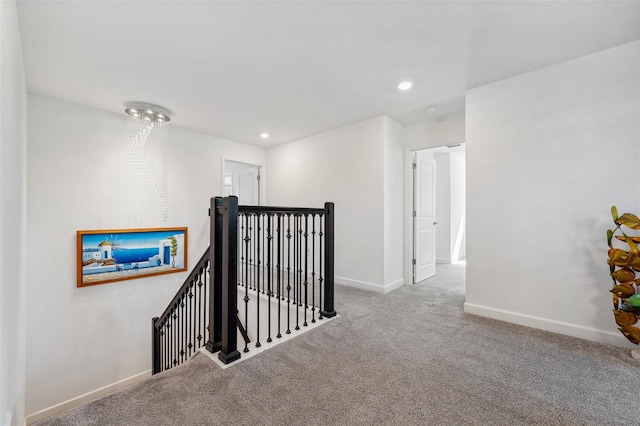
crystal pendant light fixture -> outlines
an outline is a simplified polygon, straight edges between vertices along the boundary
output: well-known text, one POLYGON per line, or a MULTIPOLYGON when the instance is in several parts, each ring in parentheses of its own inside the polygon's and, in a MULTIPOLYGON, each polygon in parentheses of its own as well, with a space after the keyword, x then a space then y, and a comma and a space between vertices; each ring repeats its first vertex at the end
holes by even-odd
POLYGON ((129 135, 126 151, 126 157, 130 166, 150 188, 159 200, 162 220, 166 221, 168 217, 168 186, 167 171, 165 165, 165 154, 163 136, 164 124, 170 121, 169 112, 164 108, 146 103, 137 102, 128 104, 125 112, 131 117, 129 135))

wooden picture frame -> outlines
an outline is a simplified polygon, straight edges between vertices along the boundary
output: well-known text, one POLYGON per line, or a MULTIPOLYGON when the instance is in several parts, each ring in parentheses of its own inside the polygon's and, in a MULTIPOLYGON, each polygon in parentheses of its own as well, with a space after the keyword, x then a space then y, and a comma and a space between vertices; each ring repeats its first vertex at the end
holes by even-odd
POLYGON ((81 287, 152 276, 187 271, 188 249, 188 234, 187 227, 169 228, 124 229, 108 230, 83 230, 77 231, 77 287, 81 287))

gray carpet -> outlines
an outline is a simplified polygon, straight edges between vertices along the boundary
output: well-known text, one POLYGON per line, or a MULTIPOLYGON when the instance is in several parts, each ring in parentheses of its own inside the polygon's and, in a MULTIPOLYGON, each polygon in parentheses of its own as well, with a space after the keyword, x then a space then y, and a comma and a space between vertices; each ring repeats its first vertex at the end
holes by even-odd
POLYGON ((39 423, 43 425, 215 425, 229 423, 253 425, 452 424, 487 425, 569 425, 640 424, 640 363, 632 358, 627 350, 473 316, 462 312, 464 297, 464 267, 439 264, 437 276, 415 286, 406 286, 387 295, 379 295, 344 287, 336 288, 336 309, 342 317, 223 371, 201 353, 189 363, 39 423))

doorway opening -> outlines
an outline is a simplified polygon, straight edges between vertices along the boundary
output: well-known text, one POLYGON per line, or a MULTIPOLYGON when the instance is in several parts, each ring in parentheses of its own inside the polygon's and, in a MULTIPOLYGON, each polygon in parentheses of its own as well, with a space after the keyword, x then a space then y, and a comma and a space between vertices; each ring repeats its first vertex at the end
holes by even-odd
POLYGON ((224 159, 223 191, 224 197, 234 195, 238 197, 238 205, 260 205, 261 197, 261 166, 252 164, 234 161, 224 159))
POLYGON ((418 283, 435 275, 439 264, 466 264, 466 254, 465 161, 465 148, 463 142, 445 146, 421 150, 412 152, 413 184, 413 283, 418 283))

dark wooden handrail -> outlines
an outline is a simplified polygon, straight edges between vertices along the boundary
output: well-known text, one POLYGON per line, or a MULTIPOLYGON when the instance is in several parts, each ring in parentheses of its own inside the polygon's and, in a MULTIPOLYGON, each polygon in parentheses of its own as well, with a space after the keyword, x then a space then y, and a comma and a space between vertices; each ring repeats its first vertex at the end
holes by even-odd
POLYGON ((186 289, 205 266, 205 264, 209 259, 209 248, 207 248, 204 253, 200 259, 196 264, 192 270, 190 274, 183 284, 177 292, 163 313, 155 322, 157 326, 163 323, 167 318, 171 312, 175 304, 179 302, 183 294, 186 289))
POLYGON ((258 206, 239 205, 238 209, 240 213, 275 213, 298 214, 296 213, 305 214, 326 214, 328 209, 318 208, 305 208, 299 207, 295 208, 289 207, 258 206))

